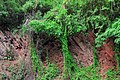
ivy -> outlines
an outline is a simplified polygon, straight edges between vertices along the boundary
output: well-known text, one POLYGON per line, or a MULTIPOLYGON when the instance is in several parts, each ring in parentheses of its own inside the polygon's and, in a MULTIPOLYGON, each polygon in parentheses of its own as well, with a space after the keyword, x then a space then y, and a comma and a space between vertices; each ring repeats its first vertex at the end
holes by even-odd
MULTIPOLYGON (((120 17, 119 19, 120 11, 120 5, 119 0, 75 0, 26 0, 1 0, 0 7, 0 21, 1 23, 6 25, 7 26, 28 26, 26 27, 22 27, 24 33, 26 30, 33 31, 36 33, 46 33, 50 36, 52 35, 56 37, 56 39, 58 39, 61 44, 62 51, 64 59, 64 76, 66 79, 70 78, 72 79, 75 74, 77 75, 75 79, 80 79, 78 78, 82 76, 82 78, 93 80, 97 78, 92 78, 87 75, 81 75, 86 73, 83 70, 83 72, 78 70, 78 66, 74 63, 74 60, 71 54, 68 49, 68 37, 71 36, 76 33, 81 32, 86 33, 86 31, 90 29, 94 33, 96 38, 95 41, 93 52, 94 52, 94 63, 95 67, 98 66, 98 63, 96 51, 96 47, 100 47, 105 41, 106 39, 110 37, 114 39, 114 44, 115 42, 116 47, 118 47, 120 42, 120 17), (23 25, 26 18, 28 21, 26 25, 23 25), (21 22, 17 22, 17 21, 17 20, 21 22)), ((33 71, 38 71, 38 75, 41 75, 39 64, 38 65, 39 61, 37 54, 36 56, 35 48, 31 49, 31 53, 32 51, 31 57, 33 61, 33 65, 34 67, 33 71)), ((51 63, 50 69, 52 70, 45 70, 46 75, 38 79, 42 78, 43 80, 48 79, 52 80, 51 79, 56 76, 57 71, 53 65, 51 63), (52 73, 54 74, 49 74, 52 73)), ((115 51, 119 54, 119 51, 115 51)), ((119 63, 119 59, 118 57, 118 61, 119 63)), ((99 76, 94 76, 97 77, 99 76)))
POLYGON ((54 64, 50 64, 49 61, 47 65, 48 65, 46 69, 43 64, 39 58, 39 57, 36 52, 36 49, 34 48, 34 44, 35 43, 31 42, 31 50, 30 54, 31 52, 32 65, 33 65, 32 68, 34 73, 35 79, 36 80, 50 80, 59 74, 60 71, 59 70, 54 64))
POLYGON ((36 33, 43 32, 47 33, 48 35, 52 35, 56 36, 56 38, 60 41, 62 48, 63 55, 64 59, 64 72, 63 74, 64 78, 72 77, 72 74, 78 70, 78 68, 76 64, 74 63, 74 59, 73 59, 71 54, 70 53, 68 49, 68 42, 67 38, 68 36, 74 34, 72 33, 79 32, 81 30, 86 30, 86 27, 85 26, 81 26, 77 21, 76 15, 74 18, 73 15, 69 14, 67 14, 67 9, 64 8, 64 4, 61 4, 61 7, 60 5, 54 8, 47 12, 48 13, 44 15, 42 20, 33 20, 28 24, 30 25, 32 30, 36 32, 36 33))
MULTIPOLYGON (((114 42, 117 44, 119 44, 120 40, 120 32, 119 28, 120 22, 119 17, 116 21, 115 18, 119 16, 116 16, 114 15, 114 21, 111 14, 116 14, 114 13, 117 12, 118 12, 119 15, 119 8, 115 6, 117 6, 119 5, 117 1, 118 0, 104 0, 106 1, 98 0, 80 0, 76 1, 72 0, 67 0, 53 1, 53 2, 50 0, 42 1, 38 1, 36 0, 36 2, 29 0, 31 2, 26 2, 26 4, 22 6, 26 11, 32 8, 33 9, 37 8, 37 10, 39 6, 40 9, 44 7, 47 8, 49 8, 50 9, 43 14, 42 11, 38 12, 38 18, 36 14, 29 23, 29 29, 35 31, 33 32, 39 33, 43 32, 48 34, 49 36, 54 35, 59 41, 61 43, 63 56, 64 58, 64 75, 67 80, 68 77, 72 79, 72 76, 77 72, 79 73, 77 65, 74 62, 74 60, 71 54, 68 49, 68 37, 74 34, 75 33, 82 31, 85 31, 91 29, 94 33, 96 37, 95 41, 94 53, 94 62, 95 68, 98 64, 98 63, 96 51, 96 47, 100 47, 108 37, 113 37, 115 38, 114 42), (55 4, 53 3, 57 3, 57 5, 55 4)), ((90 79, 92 80, 92 78, 88 78, 86 79, 90 79)), ((81 71, 80 73, 82 73, 81 71)))

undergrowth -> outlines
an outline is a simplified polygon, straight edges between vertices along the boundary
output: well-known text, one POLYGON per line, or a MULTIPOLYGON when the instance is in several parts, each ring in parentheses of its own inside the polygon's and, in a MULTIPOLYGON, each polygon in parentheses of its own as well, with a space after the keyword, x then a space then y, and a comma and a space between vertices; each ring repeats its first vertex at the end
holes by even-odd
POLYGON ((39 57, 36 52, 36 49, 34 48, 34 44, 31 44, 31 52, 32 66, 35 77, 35 80, 52 80, 52 78, 56 77, 59 73, 59 71, 60 73, 59 68, 58 69, 55 65, 48 62, 47 61, 47 65, 45 68, 44 66, 40 59, 39 58, 39 57))
POLYGON ((116 70, 109 69, 106 74, 107 74, 106 79, 107 80, 119 80, 119 77, 118 76, 120 75, 119 71, 114 71, 116 70))
MULTIPOLYGON (((105 41, 107 39, 111 37, 116 45, 119 45, 120 41, 120 20, 119 15, 120 10, 119 5, 120 5, 119 0, 76 0, 78 1, 70 0, 65 0, 53 1, 53 2, 50 0, 42 1, 36 0, 35 2, 30 0, 23 5, 23 11, 28 11, 32 8, 31 12, 33 13, 31 16, 30 20, 27 25, 28 26, 29 26, 27 30, 29 31, 33 31, 37 34, 42 32, 46 33, 50 36, 55 36, 59 41, 61 45, 62 52, 64 60, 64 69, 63 73, 64 79, 71 79, 75 80, 79 79, 88 80, 99 80, 100 78, 97 73, 97 72, 96 68, 99 67, 98 60, 97 47, 101 47, 105 41), (95 36, 95 43, 93 51, 94 53, 94 65, 91 67, 79 69, 80 68, 76 65, 72 56, 68 49, 68 37, 73 35, 75 33, 80 32, 87 33, 87 30, 91 30, 95 36), (44 12, 40 9, 42 9, 45 8, 44 12), (55 4, 53 3, 57 3, 57 5, 55 4), (34 10, 35 8, 35 12, 34 10)), ((37 54, 36 53, 36 49, 34 48, 31 49, 31 54, 33 66, 33 69, 36 74, 38 77, 38 79, 46 79, 46 78, 41 77, 41 75, 44 75, 44 70, 47 74, 47 78, 48 79, 51 79, 51 77, 48 77, 49 75, 49 71, 47 71, 44 67, 42 63, 39 59, 37 54), (40 71, 43 70, 43 72, 40 71)), ((118 60, 118 70, 119 68, 119 57, 118 60)), ((55 76, 57 74, 53 74, 52 76, 54 75, 55 76)))
POLYGON ((71 80, 100 80, 99 69, 100 71, 99 67, 96 67, 96 68, 93 66, 88 66, 90 67, 85 67, 78 69, 80 70, 76 72, 74 76, 74 78, 73 76, 71 80))
POLYGON ((19 64, 16 66, 14 66, 10 65, 7 69, 6 67, 6 71, 11 73, 11 75, 9 75, 5 72, 0 72, 0 74, 2 78, 0 78, 0 79, 5 80, 25 80, 25 77, 28 72, 25 68, 23 61, 22 63, 21 61, 19 66, 19 64))
POLYGON ((120 72, 119 71, 111 70, 113 69, 108 69, 108 72, 107 70, 106 74, 104 78, 101 78, 102 74, 100 75, 99 71, 100 73, 100 67, 94 67, 94 65, 86 67, 84 67, 80 68, 74 75, 72 78, 72 79, 69 80, 119 80, 120 72))
MULTIPOLYGON (((22 27, 24 33, 27 30, 32 32, 33 30, 36 34, 38 33, 42 33, 42 32, 46 33, 50 36, 55 36, 59 41, 60 42, 63 55, 64 59, 64 69, 63 73, 64 79, 71 79, 75 80, 79 79, 88 80, 96 80, 100 79, 96 72, 97 72, 96 68, 99 67, 98 60, 97 47, 101 47, 105 42, 105 40, 109 38, 113 39, 115 47, 115 52, 117 53, 116 57, 118 66, 118 71, 120 71, 120 52, 119 48, 120 42, 120 6, 120 0, 69 0, 1 0, 0 7, 0 29, 3 30, 9 30, 9 28, 13 28, 13 26, 20 28, 22 27), (71 54, 68 49, 68 37, 72 36, 75 32, 76 33, 80 32, 87 33, 87 30, 91 30, 95 36, 95 43, 93 51, 94 53, 94 64, 92 67, 82 68, 79 71, 79 67, 76 65, 74 60, 71 54)), ((31 42, 31 54, 32 64, 33 70, 37 80, 50 80, 58 74, 59 72, 58 68, 53 64, 50 64, 48 61, 47 68, 44 67, 37 53, 36 54, 36 49, 33 42, 31 42)), ((7 51, 8 52, 8 56, 6 56, 6 59, 12 60, 14 59, 13 55, 14 54, 7 51)), ((111 71, 108 71, 108 80, 116 76, 113 75, 111 71)))

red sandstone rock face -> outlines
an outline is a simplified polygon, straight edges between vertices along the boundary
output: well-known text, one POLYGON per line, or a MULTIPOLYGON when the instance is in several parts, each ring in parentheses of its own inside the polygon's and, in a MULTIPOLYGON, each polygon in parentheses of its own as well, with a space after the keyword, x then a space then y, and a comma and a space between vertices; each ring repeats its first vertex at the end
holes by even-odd
POLYGON ((98 57, 101 68, 101 71, 99 72, 103 73, 107 71, 109 69, 111 69, 117 66, 117 65, 116 61, 114 57, 115 53, 113 50, 114 46, 113 42, 111 38, 107 39, 105 42, 107 43, 103 44, 103 45, 99 50, 98 49, 99 53, 98 57))
MULTIPOLYGON (((63 57, 62 52, 59 46, 59 44, 56 40, 55 42, 50 42, 50 44, 48 44, 44 47, 47 49, 45 50, 49 52, 47 52, 48 54, 48 55, 50 63, 52 63, 56 64, 57 68, 58 66, 60 70, 61 68, 61 73, 63 70, 63 57)), ((45 62, 45 61, 44 60, 44 62, 45 62)))
POLYGON ((93 48, 91 44, 88 40, 88 37, 85 36, 79 33, 77 34, 71 38, 69 38, 69 42, 71 45, 69 47, 70 52, 71 51, 76 63, 80 66, 81 65, 86 67, 92 65, 93 63, 93 50, 92 52, 93 48))
MULTIPOLYGON (((34 77, 32 73, 31 65, 31 61, 30 54, 28 46, 29 46, 29 40, 30 40, 28 36, 27 35, 21 38, 19 34, 14 34, 13 36, 10 32, 6 31, 5 34, 1 32, 0 33, 0 73, 1 73, 6 74, 10 79, 12 76, 12 72, 10 72, 6 69, 9 69, 11 65, 13 67, 13 71, 14 69, 16 74, 22 66, 23 63, 26 69, 25 70, 26 72, 28 69, 29 74, 28 75, 25 71, 24 73, 26 74, 25 80, 34 80, 34 77), (11 55, 12 59, 8 59, 11 55), (7 49, 7 53, 6 51, 7 49)), ((2 74, 0 74, 0 80, 1 80, 1 78, 2 74)))
MULTIPOLYGON (((77 34, 70 38, 69 39, 68 46, 69 44, 69 51, 70 51, 72 55, 75 60, 75 61, 78 66, 82 66, 81 65, 86 67, 92 65, 93 63, 93 48, 91 44, 88 40, 90 37, 91 39, 89 40, 93 40, 93 37, 94 39, 92 32, 89 37, 89 35, 87 36, 85 36, 80 33, 77 34)), ((44 53, 48 53, 48 56, 51 63, 55 63, 62 71, 63 69, 63 57, 59 42, 53 41, 55 42, 49 42, 49 43, 45 45, 46 52, 44 53)), ((47 61, 43 61, 43 63, 46 67, 47 66, 45 62, 47 61)))
POLYGON ((94 44, 95 38, 95 37, 94 33, 90 30, 88 30, 88 41, 92 44, 94 44))
MULTIPOLYGON (((117 63, 115 58, 114 57, 115 54, 114 49, 114 44, 112 38, 108 38, 105 42, 106 43, 102 45, 102 47, 97 49, 98 55, 98 60, 100 64, 101 69, 100 72, 101 74, 105 73, 108 69, 112 69, 117 66, 117 63)), ((88 39, 91 44, 94 44, 95 39, 95 35, 92 33, 93 32, 89 30, 88 33, 88 39)))
MULTIPOLYGON (((0 54, 4 54, 5 55, 0 55, 0 72, 5 72, 8 76, 12 75, 10 73, 5 71, 5 70, 1 68, 4 68, 6 66, 10 66, 11 63, 13 66, 20 62, 19 61, 23 60, 27 62, 25 63, 30 63, 30 55, 28 45, 29 47, 29 40, 28 36, 24 37, 25 38, 20 38, 18 34, 14 35, 14 36, 7 32, 6 33, 9 38, 7 39, 6 40, 5 35, 0 32, 0 38, 5 42, 2 43, 0 41, 0 54), (10 61, 3 60, 6 55, 5 48, 5 46, 9 49, 7 50, 10 50, 9 44, 11 44, 13 48, 13 52, 16 54, 12 56, 16 57, 15 58, 14 60, 10 61), (4 47, 3 44, 4 43, 5 45, 4 47), (8 63, 10 63, 9 65, 8 63)), ((81 64, 86 67, 87 66, 89 66, 93 64, 93 46, 95 39, 95 35, 90 31, 88 31, 88 35, 86 36, 82 35, 84 34, 79 33, 68 39, 69 40, 68 45, 69 43, 69 49, 74 58, 77 65, 80 66, 81 66, 81 64)), ((114 45, 111 38, 107 39, 105 44, 100 48, 99 48, 97 52, 99 52, 98 55, 99 62, 101 67, 101 71, 99 72, 103 73, 109 69, 112 68, 117 65, 116 61, 113 57, 115 53, 113 50, 114 46, 114 45)), ((44 45, 45 51, 45 56, 43 57, 47 57, 46 54, 47 52, 48 56, 48 57, 51 63, 55 63, 61 70, 62 73, 63 69, 63 57, 59 42, 58 41, 55 41, 51 42, 47 43, 49 44, 44 45)), ((46 60, 47 59, 43 60, 43 63, 46 67, 47 65, 46 60)), ((33 80, 28 78, 31 78, 29 77, 25 79, 28 80, 33 80)), ((31 65, 31 64, 27 65, 29 66, 29 70, 31 65)))

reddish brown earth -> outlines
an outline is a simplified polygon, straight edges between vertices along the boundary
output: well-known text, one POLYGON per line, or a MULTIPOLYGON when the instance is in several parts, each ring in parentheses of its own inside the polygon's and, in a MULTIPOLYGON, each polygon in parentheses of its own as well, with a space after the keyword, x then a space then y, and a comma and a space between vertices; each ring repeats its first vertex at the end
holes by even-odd
MULTIPOLYGON (((63 57, 62 52, 59 46, 59 44, 56 40, 55 42, 47 43, 49 44, 45 45, 46 51, 48 51, 48 56, 50 63, 55 63, 57 67, 59 67, 61 70, 62 73, 63 69, 63 57)), ((45 60, 44 62, 46 62, 45 60)), ((45 65, 45 64, 44 63, 44 65, 45 65)))
POLYGON ((114 44, 112 39, 108 38, 105 42, 107 43, 103 44, 103 46, 102 47, 98 49, 99 53, 98 58, 99 58, 99 62, 101 67, 101 69, 100 73, 103 74, 109 69, 113 69, 116 68, 117 64, 116 59, 114 57, 115 53, 113 49, 114 48, 114 44))
POLYGON ((22 72, 24 72, 24 74, 21 74, 25 76, 25 80, 34 80, 34 76, 32 75, 31 62, 29 48, 29 37, 27 35, 21 38, 20 35, 16 34, 12 35, 10 32, 6 31, 5 33, 0 32, 0 80, 9 80, 9 78, 13 78, 13 74, 15 73, 17 74, 14 75, 19 76, 13 80, 19 80, 21 75, 18 75, 17 73, 21 71, 22 72), (3 75, 3 74, 7 76, 6 78, 2 79, 3 75), (24 65, 24 68, 21 67, 24 65), (7 53, 6 51, 7 49, 7 53), (13 71, 10 71, 11 70, 13 71))
POLYGON ((73 36, 74 37, 69 38, 69 45, 70 43, 69 48, 70 52, 71 51, 76 63, 80 66, 81 65, 85 67, 89 66, 93 64, 93 48, 89 41, 88 42, 88 37, 83 36, 83 35, 79 33, 73 36))
MULTIPOLYGON (((21 38, 19 34, 14 34, 14 35, 9 32, 6 32, 6 35, 1 32, 0 33, 0 80, 1 80, 1 78, 2 74, 6 74, 9 77, 11 77, 13 73, 15 72, 17 73, 21 68, 23 63, 25 65, 24 69, 23 69, 26 80, 34 80, 33 72, 32 71, 31 66, 32 68, 31 61, 29 47, 30 38, 27 35, 21 38), (10 72, 8 69, 9 69, 11 65, 14 67, 13 70, 14 72, 10 72), (9 60, 6 58, 10 56, 13 58, 9 60), (6 54, 6 50, 7 48, 8 52, 6 54)), ((95 39, 95 35, 90 31, 89 30, 87 36, 86 36, 82 33, 78 33, 68 39, 69 50, 71 53, 77 65, 80 67, 84 66, 85 67, 89 66, 93 64, 93 46, 95 39)), ((51 63, 55 63, 57 67, 58 66, 61 70, 61 74, 63 70, 63 57, 60 44, 58 41, 54 40, 52 41, 48 41, 43 47, 39 47, 39 49, 42 48, 44 48, 44 52, 40 55, 44 55, 41 57, 43 58, 42 61, 45 67, 46 65, 47 67, 47 60, 46 58, 48 54, 48 58, 51 63)), ((114 45, 112 40, 111 39, 107 39, 105 44, 100 48, 97 49, 98 58, 100 65, 101 68, 100 73, 102 74, 110 68, 112 68, 117 65, 116 60, 112 57, 116 54, 115 53, 113 50, 114 45)), ((46 38, 44 38, 43 41, 46 41, 46 38)), ((42 38, 45 36, 41 36, 42 38)), ((42 44, 38 44, 36 45, 40 45, 42 44)))
MULTIPOLYGON (((85 67, 89 66, 93 64, 93 48, 91 43, 93 42, 90 40, 93 40, 91 36, 94 36, 91 34, 86 37, 82 34, 80 33, 78 33, 76 34, 72 37, 69 38, 69 44, 68 42, 69 47, 69 50, 72 54, 74 59, 75 59, 76 64, 81 67, 83 66, 85 67)), ((63 69, 63 58, 61 50, 59 46, 60 45, 59 42, 55 41, 53 42, 49 42, 49 43, 45 45, 45 49, 46 47, 49 52, 49 55, 48 55, 50 62, 55 63, 62 71, 63 69)), ((44 60, 44 65, 46 65, 45 61, 44 60)))
MULTIPOLYGON (((103 45, 99 48, 97 48, 97 53, 98 59, 100 66, 100 74, 102 74, 102 76, 105 76, 107 70, 110 69, 116 69, 117 63, 115 58, 113 57, 115 56, 114 47, 113 39, 112 38, 108 38, 103 45)), ((91 44, 94 44, 95 39, 95 35, 90 31, 87 32, 89 33, 88 36, 89 39, 88 39, 91 44)))

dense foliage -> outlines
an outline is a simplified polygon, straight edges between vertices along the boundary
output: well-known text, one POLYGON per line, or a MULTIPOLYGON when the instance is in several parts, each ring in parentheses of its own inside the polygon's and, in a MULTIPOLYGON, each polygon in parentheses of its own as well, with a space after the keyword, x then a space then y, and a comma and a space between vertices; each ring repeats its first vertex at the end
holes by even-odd
MULTIPOLYGON (((65 79, 69 78, 74 80, 78 80, 84 76, 87 76, 80 73, 86 74, 83 72, 79 70, 78 66, 74 63, 74 60, 71 54, 68 49, 68 37, 78 32, 87 33, 88 30, 90 30, 95 34, 96 40, 95 38, 94 49, 95 58, 94 56, 94 64, 97 58, 96 49, 96 48, 101 46, 105 41, 108 38, 112 38, 114 41, 115 46, 115 50, 119 57, 119 55, 120 49, 118 49, 120 44, 120 7, 120 0, 5 0, 7 1, 2 0, 0 4, 0 23, 1 29, 4 27, 11 28, 11 26, 18 27, 18 26, 22 27, 23 31, 34 31, 36 34, 45 33, 49 36, 55 36, 56 40, 57 38, 61 44, 62 51, 64 58, 64 73, 63 75, 65 79), (75 75, 77 76, 73 77, 71 77, 75 75)), ((42 63, 39 63, 38 57, 34 49, 30 49, 33 50, 31 56, 33 60, 33 70, 38 72, 39 77, 41 74, 41 70, 39 66, 42 63)), ((50 78, 47 80, 50 80, 57 75, 55 74, 58 73, 57 69, 53 66, 52 67, 53 70, 55 68, 55 71, 51 72, 45 70, 46 76, 51 76, 50 73, 53 73, 52 77, 48 77, 50 78)), ((100 77, 96 75, 94 77, 90 78, 85 78, 87 79, 94 80, 100 77)), ((120 59, 118 58, 117 57, 118 62, 119 65, 120 64, 120 59)), ((120 70, 120 65, 117 66, 120 70)), ((94 74, 94 69, 93 72, 94 74)))

